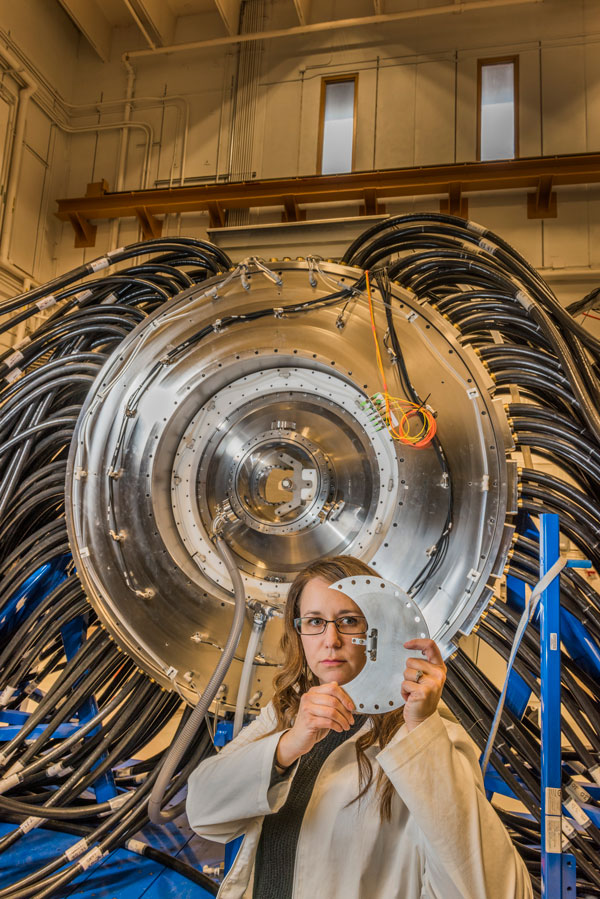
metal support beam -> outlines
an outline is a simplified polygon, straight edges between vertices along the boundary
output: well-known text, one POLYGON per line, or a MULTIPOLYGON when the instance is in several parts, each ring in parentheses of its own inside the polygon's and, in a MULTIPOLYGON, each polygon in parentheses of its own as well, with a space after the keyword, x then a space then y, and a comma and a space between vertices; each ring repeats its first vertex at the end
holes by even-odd
POLYGON ((294 222, 306 220, 306 211, 300 209, 295 197, 291 196, 283 197, 284 212, 282 216, 282 222, 294 222))

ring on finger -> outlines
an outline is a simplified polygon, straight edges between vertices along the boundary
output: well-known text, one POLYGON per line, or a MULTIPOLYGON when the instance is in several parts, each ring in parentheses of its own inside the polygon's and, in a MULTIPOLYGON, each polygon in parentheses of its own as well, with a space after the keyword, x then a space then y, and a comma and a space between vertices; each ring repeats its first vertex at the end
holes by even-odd
POLYGON ((419 683, 424 674, 423 670, 418 669, 415 675, 415 683, 419 683))

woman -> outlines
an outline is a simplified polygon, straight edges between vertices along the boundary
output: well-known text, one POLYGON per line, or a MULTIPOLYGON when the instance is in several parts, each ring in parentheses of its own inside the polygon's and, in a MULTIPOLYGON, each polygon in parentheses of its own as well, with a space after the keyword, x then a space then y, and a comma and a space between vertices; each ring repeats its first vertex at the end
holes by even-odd
POLYGON ((345 577, 375 573, 364 562, 345 556, 318 561, 300 573, 290 588, 285 610, 282 646, 285 662, 276 680, 273 701, 218 755, 202 763, 190 778, 187 809, 192 829, 210 839, 223 842, 245 835, 236 859, 218 892, 221 899, 450 899, 529 899, 532 895, 528 874, 499 818, 485 797, 476 748, 460 724, 441 715, 438 706, 445 678, 445 665, 433 640, 411 640, 404 646, 423 655, 408 659, 402 690, 405 707, 381 716, 355 716, 354 705, 342 686, 358 675, 366 660, 364 647, 352 642, 352 636, 368 630, 360 609, 350 598, 328 586, 345 577))

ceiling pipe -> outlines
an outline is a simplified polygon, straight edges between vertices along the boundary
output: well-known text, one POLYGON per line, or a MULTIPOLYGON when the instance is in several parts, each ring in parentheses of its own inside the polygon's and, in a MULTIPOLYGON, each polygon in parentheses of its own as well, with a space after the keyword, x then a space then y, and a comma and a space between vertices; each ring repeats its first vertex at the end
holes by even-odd
POLYGON ((472 0, 470 2, 453 3, 427 9, 417 8, 393 13, 322 22, 269 31, 232 35, 224 37, 159 47, 151 50, 133 50, 124 55, 131 59, 139 59, 161 55, 211 48, 254 41, 297 36, 346 28, 362 27, 404 21, 417 18, 425 18, 448 14, 459 14, 473 10, 487 10, 493 8, 518 6, 544 2, 544 0, 472 0))

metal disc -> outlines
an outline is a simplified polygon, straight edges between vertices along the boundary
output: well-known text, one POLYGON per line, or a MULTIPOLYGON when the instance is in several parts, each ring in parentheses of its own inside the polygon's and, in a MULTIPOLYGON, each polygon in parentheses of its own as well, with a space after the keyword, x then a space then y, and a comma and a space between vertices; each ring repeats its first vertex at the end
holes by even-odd
MULTIPOLYGON (((366 664, 356 677, 344 685, 344 689, 355 703, 358 714, 382 714, 400 708, 404 703, 401 690, 407 658, 415 655, 415 650, 406 650, 402 644, 414 638, 429 638, 429 630, 423 613, 413 599, 396 584, 373 576, 358 576, 341 579, 329 588, 340 592, 352 599, 361 609, 368 622, 367 635, 365 642, 366 664)), ((354 637, 353 644, 360 641, 354 637)))

